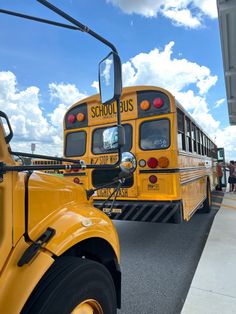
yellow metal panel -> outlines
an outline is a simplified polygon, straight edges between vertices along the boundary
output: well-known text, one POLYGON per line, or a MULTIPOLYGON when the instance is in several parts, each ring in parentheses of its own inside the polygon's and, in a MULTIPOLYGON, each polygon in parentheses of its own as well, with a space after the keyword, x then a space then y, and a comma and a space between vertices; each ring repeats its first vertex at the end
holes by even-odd
POLYGON ((12 180, 13 174, 11 173, 6 173, 8 174, 4 174, 4 179, 0 184, 0 272, 11 250, 12 246, 12 191, 12 180))
POLYGON ((36 285, 41 278, 54 261, 48 253, 40 252, 34 260, 29 264, 27 264, 22 267, 18 267, 17 263, 20 258, 25 250, 28 247, 22 238, 12 253, 0 277, 0 313, 5 314, 14 314, 19 313, 36 285))
POLYGON ((51 239, 46 247, 56 255, 61 254, 75 244, 90 237, 99 237, 105 239, 112 247, 118 259, 120 255, 118 237, 115 229, 110 219, 99 210, 94 208, 91 204, 92 200, 88 203, 84 188, 74 183, 66 182, 62 178, 47 174, 38 172, 31 175, 29 182, 29 224, 30 236, 35 239, 49 227, 54 228, 56 232, 55 236, 51 239))
POLYGON ((25 199, 25 185, 24 181, 25 179, 26 173, 22 172, 18 173, 19 172, 14 172, 16 173, 13 173, 14 178, 13 183, 13 235, 13 246, 16 246, 15 245, 22 236, 25 230, 24 229, 24 219, 25 199))

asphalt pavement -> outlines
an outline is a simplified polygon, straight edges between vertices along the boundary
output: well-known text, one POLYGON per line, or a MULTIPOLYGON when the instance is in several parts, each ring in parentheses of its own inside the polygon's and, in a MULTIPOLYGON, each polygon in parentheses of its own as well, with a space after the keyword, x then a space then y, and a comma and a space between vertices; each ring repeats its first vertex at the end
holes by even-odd
POLYGON ((122 292, 122 309, 117 312, 121 314, 177 314, 181 312, 186 297, 199 260, 215 215, 219 207, 217 201, 214 201, 213 209, 210 214, 195 214, 190 221, 178 225, 172 224, 147 223, 139 222, 130 222, 114 221, 119 235, 121 248, 122 292))

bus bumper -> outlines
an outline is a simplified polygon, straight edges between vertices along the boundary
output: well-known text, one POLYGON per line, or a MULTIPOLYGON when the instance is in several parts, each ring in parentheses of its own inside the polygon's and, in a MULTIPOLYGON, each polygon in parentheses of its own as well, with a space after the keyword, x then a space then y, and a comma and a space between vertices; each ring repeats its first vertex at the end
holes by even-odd
POLYGON ((109 215, 110 218, 114 220, 133 221, 151 222, 166 223, 181 223, 183 220, 183 208, 181 200, 175 201, 116 201, 113 208, 111 213, 108 213, 109 209, 111 205, 111 201, 106 203, 105 208, 101 208, 104 201, 102 200, 94 200, 94 206, 98 208, 109 215))

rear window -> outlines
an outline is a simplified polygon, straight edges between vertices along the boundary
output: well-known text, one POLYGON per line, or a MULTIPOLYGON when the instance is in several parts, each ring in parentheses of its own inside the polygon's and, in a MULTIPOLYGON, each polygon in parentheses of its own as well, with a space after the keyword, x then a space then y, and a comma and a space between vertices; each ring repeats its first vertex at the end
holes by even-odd
POLYGON ((170 121, 167 119, 157 119, 159 120, 154 120, 143 122, 140 127, 140 148, 144 150, 165 149, 169 147, 170 145, 170 121))
POLYGON ((86 132, 84 131, 78 131, 80 132, 76 132, 68 133, 66 137, 66 141, 65 156, 70 157, 77 156, 81 156, 85 154, 86 148, 86 132))
MULTIPOLYGON (((99 128, 95 130, 94 130, 92 138, 92 153, 95 154, 105 154, 117 152, 117 150, 110 150, 108 153, 103 147, 103 131, 107 128, 99 128)), ((132 147, 132 126, 128 124, 123 125, 123 126, 125 130, 125 144, 122 148, 122 152, 125 151, 130 151, 132 147)))

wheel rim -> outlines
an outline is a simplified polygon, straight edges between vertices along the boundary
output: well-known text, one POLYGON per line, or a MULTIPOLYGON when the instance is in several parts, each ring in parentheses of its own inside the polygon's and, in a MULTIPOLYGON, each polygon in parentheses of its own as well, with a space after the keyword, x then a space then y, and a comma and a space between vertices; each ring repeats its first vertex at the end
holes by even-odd
POLYGON ((100 305, 97 301, 92 299, 87 299, 89 300, 86 300, 77 305, 71 313, 72 314, 104 314, 102 309, 100 305))

